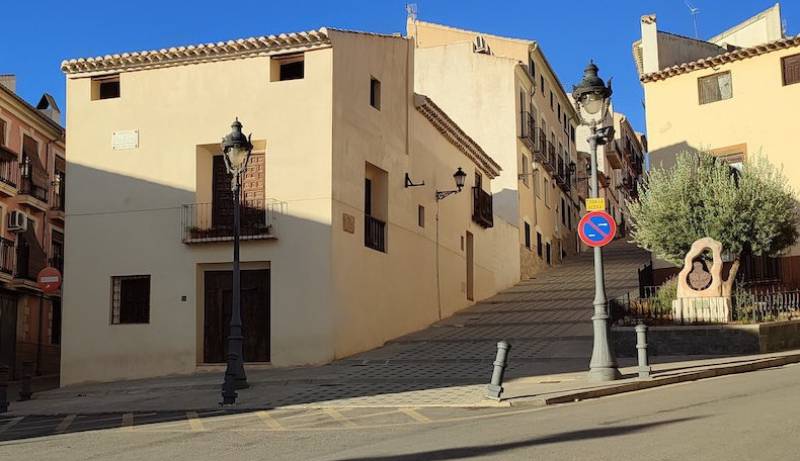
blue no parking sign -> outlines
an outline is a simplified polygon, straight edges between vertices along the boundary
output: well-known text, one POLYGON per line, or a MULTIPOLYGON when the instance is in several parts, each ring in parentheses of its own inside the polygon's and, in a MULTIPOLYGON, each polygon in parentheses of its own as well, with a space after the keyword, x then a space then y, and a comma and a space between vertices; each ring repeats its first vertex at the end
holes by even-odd
POLYGON ((616 233, 616 224, 614 219, 607 213, 603 211, 592 211, 583 216, 578 225, 578 232, 581 239, 585 244, 591 247, 601 247, 606 245, 613 240, 616 233))

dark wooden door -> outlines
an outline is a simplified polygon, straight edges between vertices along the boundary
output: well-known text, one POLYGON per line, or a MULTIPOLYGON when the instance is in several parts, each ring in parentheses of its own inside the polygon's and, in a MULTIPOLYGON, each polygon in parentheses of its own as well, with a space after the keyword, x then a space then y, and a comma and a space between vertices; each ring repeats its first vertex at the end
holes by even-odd
MULTIPOLYGON (((242 182, 241 192, 242 210, 242 227, 247 228, 253 220, 258 220, 262 214, 258 211, 264 209, 265 185, 265 156, 261 154, 253 154, 250 158, 242 182)), ((213 157, 212 186, 212 227, 233 227, 233 198, 231 188, 231 176, 227 171, 222 154, 213 157)))
POLYGON ((15 295, 4 292, 0 292, 0 363, 10 367, 11 379, 14 379, 15 375, 14 371, 15 365, 16 336, 17 326, 17 299, 15 295))
MULTIPOLYGON (((241 311, 244 335, 244 359, 248 362, 270 362, 270 270, 243 270, 241 274, 241 311)), ((205 315, 204 330, 204 363, 222 363, 226 361, 227 341, 230 331, 230 318, 232 306, 232 271, 206 271, 204 282, 205 315)))

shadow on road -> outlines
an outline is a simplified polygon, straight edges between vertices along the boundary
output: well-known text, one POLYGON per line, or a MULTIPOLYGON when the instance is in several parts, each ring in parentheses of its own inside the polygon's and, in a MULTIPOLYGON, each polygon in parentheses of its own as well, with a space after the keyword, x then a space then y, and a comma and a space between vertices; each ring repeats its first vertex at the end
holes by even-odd
POLYGON ((415 460, 438 461, 471 458, 490 455, 511 450, 530 447, 557 443, 618 436, 641 432, 667 425, 677 424, 703 418, 701 417, 689 417, 651 423, 599 428, 567 432, 558 434, 515 442, 489 445, 462 447, 377 457, 373 456, 337 459, 336 461, 409 461, 415 460))

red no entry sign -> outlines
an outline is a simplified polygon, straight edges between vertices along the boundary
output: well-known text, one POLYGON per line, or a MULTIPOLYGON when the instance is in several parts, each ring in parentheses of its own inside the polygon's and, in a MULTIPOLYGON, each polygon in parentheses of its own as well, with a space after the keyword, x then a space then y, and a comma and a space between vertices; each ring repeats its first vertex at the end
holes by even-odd
POLYGON ((616 224, 613 218, 607 213, 603 211, 592 211, 583 216, 578 225, 578 232, 581 239, 585 244, 591 247, 601 247, 606 245, 612 241, 616 233, 616 224))
POLYGON ((62 280, 61 274, 58 269, 51 267, 46 267, 39 272, 37 276, 37 284, 44 294, 49 294, 57 292, 61 286, 62 280))

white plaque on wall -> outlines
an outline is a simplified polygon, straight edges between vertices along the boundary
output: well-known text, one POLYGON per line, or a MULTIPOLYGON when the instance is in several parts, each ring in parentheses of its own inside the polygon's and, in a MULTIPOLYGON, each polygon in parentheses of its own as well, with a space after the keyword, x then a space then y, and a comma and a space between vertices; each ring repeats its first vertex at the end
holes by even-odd
POLYGON ((139 134, 138 130, 125 130, 121 131, 116 131, 112 133, 112 148, 115 150, 124 150, 135 149, 139 147, 139 134))

